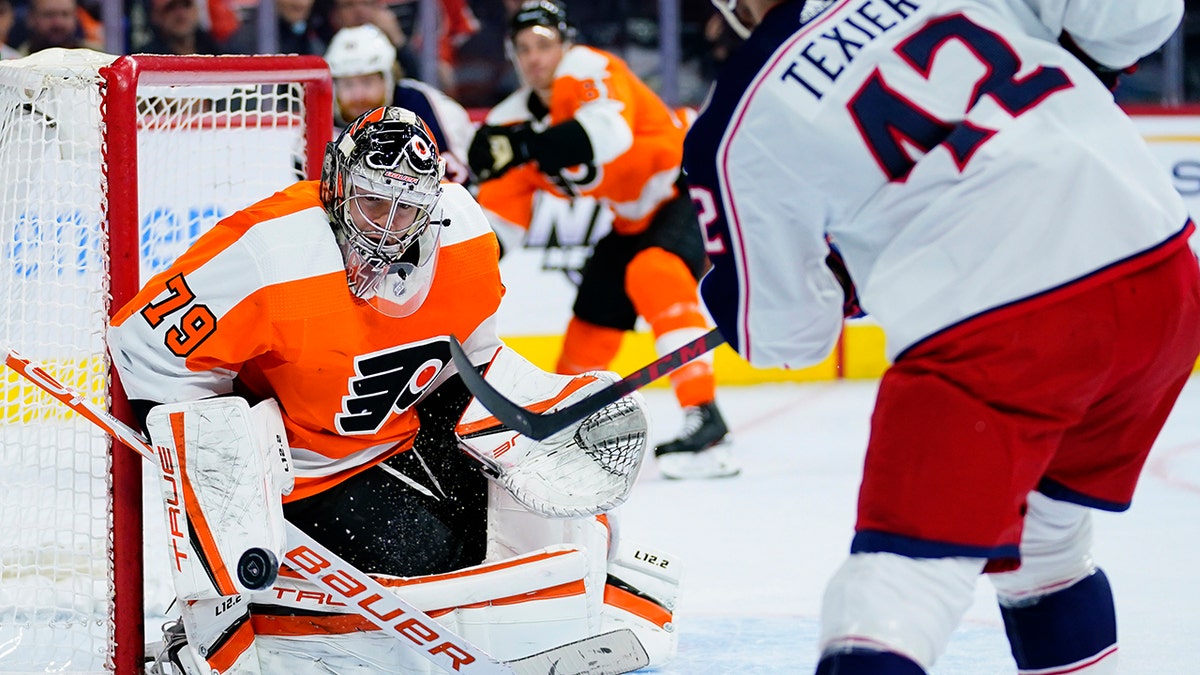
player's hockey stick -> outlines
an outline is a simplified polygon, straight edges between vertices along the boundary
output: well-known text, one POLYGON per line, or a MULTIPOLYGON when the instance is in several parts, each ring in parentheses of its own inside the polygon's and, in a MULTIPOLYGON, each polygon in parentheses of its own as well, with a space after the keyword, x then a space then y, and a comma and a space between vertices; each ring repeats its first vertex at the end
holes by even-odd
POLYGON ((454 362, 467 387, 500 422, 519 433, 535 440, 543 440, 598 411, 606 406, 664 376, 724 343, 724 339, 716 328, 704 335, 663 356, 619 381, 563 409, 546 413, 538 413, 515 404, 489 384, 470 362, 457 339, 451 335, 450 348, 454 362))
MULTIPOLYGON (((344 601, 345 607, 366 619, 441 669, 471 675, 616 675, 633 671, 650 664, 647 652, 630 629, 622 629, 587 638, 515 660, 500 661, 442 626, 429 616, 336 555, 291 524, 287 523, 287 549, 282 556, 289 568, 344 601)), ((154 464, 159 462, 157 453, 142 434, 62 384, 43 370, 12 350, 5 349, 5 365, 154 464)))

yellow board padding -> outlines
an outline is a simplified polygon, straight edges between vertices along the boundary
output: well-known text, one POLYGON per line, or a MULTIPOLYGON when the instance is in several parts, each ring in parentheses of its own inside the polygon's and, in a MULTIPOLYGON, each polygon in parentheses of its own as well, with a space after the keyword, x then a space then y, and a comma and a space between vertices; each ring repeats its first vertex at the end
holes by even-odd
MULTIPOLYGON (((793 370, 774 368, 756 368, 748 364, 727 345, 720 346, 714 352, 714 371, 719 385, 747 385, 771 382, 804 382, 837 379, 841 363, 843 377, 866 378, 877 378, 887 366, 883 353, 883 333, 877 326, 853 324, 846 326, 843 336, 843 344, 821 363, 811 367, 793 370)), ((624 376, 648 364, 657 358, 653 336, 645 331, 626 334, 619 353, 610 369, 624 376)), ((553 371, 561 348, 562 336, 508 336, 503 338, 505 343, 543 369, 553 371)), ((667 378, 663 378, 650 387, 667 387, 667 378)))
MULTIPOLYGON (((885 355, 886 336, 880 326, 867 322, 853 321, 845 325, 839 345, 825 361, 813 367, 795 370, 753 368, 725 344, 715 350, 714 369, 719 385, 747 385, 777 382, 802 382, 838 379, 879 379, 890 364, 885 355)), ((617 358, 610 369, 624 376, 648 364, 657 358, 652 335, 644 332, 627 333, 617 358)), ((562 336, 512 336, 503 338, 506 343, 541 368, 553 372, 561 346, 562 336)), ((668 381, 664 378, 650 386, 655 387, 666 387, 668 381)), ((1199 358, 1193 372, 1200 372, 1199 358)))

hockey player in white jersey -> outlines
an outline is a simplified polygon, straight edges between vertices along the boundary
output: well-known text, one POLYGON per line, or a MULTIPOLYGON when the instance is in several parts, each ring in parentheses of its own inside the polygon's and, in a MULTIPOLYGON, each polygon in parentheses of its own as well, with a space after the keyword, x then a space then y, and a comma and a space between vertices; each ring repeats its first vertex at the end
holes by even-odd
POLYGON ((372 23, 343 28, 335 33, 324 56, 334 81, 335 125, 341 128, 365 112, 380 106, 399 106, 413 111, 427 124, 446 164, 446 179, 462 184, 469 184, 470 178, 466 163, 467 151, 476 129, 464 107, 441 91, 423 82, 410 78, 400 67, 395 46, 383 31, 372 23))
POLYGON ((857 298, 886 331, 892 366, 882 378, 873 417, 850 556, 828 585, 822 609, 818 674, 917 675, 932 667, 972 600, 977 576, 989 572, 1020 673, 1114 673, 1117 647, 1114 603, 1106 577, 1091 559, 1090 509, 1125 510, 1150 448, 1200 352, 1200 270, 1187 242, 1194 228, 1180 197, 1108 90, 1118 74, 1161 45, 1178 26, 1184 5, 1178 0, 807 0, 713 0, 729 18, 755 27, 727 62, 685 144, 685 169, 714 266, 701 283, 703 299, 727 341, 754 365, 802 367, 824 359, 838 338, 847 299, 857 298))

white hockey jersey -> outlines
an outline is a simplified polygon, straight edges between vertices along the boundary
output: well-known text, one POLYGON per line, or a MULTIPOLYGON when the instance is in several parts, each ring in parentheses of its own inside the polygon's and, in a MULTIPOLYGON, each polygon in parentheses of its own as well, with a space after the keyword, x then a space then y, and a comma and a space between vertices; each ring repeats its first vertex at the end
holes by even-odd
POLYGON ((1063 286, 1162 246, 1184 245, 1192 228, 1184 204, 1130 122, 1093 74, 1057 42, 1065 30, 1099 63, 1126 67, 1163 44, 1181 20, 1183 3, 1176 0, 849 0, 822 2, 792 0, 774 8, 726 64, 685 144, 685 166, 714 267, 701 283, 704 300, 725 337, 751 364, 799 367, 818 362, 831 351, 841 327, 842 292, 825 265, 828 235, 840 249, 859 290, 862 306, 884 327, 892 360, 921 339, 982 313, 1063 286))

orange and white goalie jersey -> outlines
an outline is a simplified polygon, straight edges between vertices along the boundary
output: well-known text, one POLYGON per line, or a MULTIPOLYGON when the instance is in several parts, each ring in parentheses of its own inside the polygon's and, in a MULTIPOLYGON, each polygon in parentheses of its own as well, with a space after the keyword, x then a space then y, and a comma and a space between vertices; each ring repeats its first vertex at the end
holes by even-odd
POLYGON ((500 126, 532 121, 535 132, 574 119, 583 127, 593 148, 593 163, 566 168, 555 177, 541 173, 535 162, 527 163, 481 185, 477 199, 489 213, 515 226, 527 227, 532 216, 533 196, 539 190, 566 197, 590 196, 605 202, 615 213, 613 228, 624 235, 643 231, 659 206, 676 195, 675 183, 680 171, 685 125, 617 56, 589 47, 577 45, 568 48, 556 70, 548 116, 539 120, 530 109, 531 88, 521 87, 488 113, 487 124, 500 126))
POLYGON ((419 426, 414 404, 455 372, 446 336, 457 335, 469 354, 493 352, 499 345, 494 318, 503 292, 498 269, 498 245, 483 213, 463 187, 448 183, 433 215, 434 227, 444 220, 437 267, 427 299, 417 311, 403 319, 385 316, 351 294, 340 250, 319 198, 316 180, 296 184, 221 221, 164 272, 155 276, 114 318, 108 334, 109 347, 129 399, 168 403, 236 392, 252 402, 274 396, 280 404, 295 462, 296 487, 285 500, 300 499, 322 490, 394 454, 410 448, 419 426))

